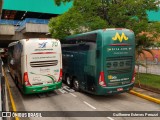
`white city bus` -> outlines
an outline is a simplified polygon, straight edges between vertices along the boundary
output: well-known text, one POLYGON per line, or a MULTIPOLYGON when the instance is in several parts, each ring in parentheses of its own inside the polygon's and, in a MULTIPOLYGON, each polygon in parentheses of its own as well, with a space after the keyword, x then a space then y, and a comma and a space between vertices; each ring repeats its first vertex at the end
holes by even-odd
POLYGON ((30 94, 34 93, 45 92, 57 89, 61 87, 62 85, 62 59, 61 46, 60 41, 56 39, 40 38, 32 38, 28 39, 23 39, 19 41, 15 42, 9 44, 8 49, 8 66, 11 74, 16 84, 21 90, 25 94, 30 94))

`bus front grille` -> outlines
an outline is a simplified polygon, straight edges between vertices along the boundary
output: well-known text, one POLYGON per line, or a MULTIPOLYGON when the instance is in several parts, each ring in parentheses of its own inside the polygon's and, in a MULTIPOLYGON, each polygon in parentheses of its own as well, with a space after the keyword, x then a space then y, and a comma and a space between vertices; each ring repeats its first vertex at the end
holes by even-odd
POLYGON ((55 66, 58 64, 58 60, 51 60, 49 61, 38 61, 30 62, 30 66, 33 67, 42 67, 55 66))

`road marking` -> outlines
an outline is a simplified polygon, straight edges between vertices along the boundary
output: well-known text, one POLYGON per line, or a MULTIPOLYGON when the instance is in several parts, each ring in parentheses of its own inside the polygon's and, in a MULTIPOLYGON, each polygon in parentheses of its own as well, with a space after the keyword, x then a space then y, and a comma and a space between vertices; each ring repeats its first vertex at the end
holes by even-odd
POLYGON ((63 86, 62 88, 68 92, 74 92, 76 91, 67 86, 63 86))
MULTIPOLYGON (((8 79, 6 75, 3 67, 2 66, 2 71, 3 71, 6 83, 6 84, 8 91, 11 102, 12 108, 14 112, 18 111, 16 110, 16 106, 13 98, 12 93, 10 89, 8 79)), ((19 120, 19 118, 17 117, 15 117, 15 120, 19 120)))
POLYGON ((58 89, 60 92, 64 94, 64 93, 68 93, 66 91, 62 89, 58 89))
POLYGON ((85 101, 83 101, 84 103, 93 109, 97 109, 95 107, 85 101))
POLYGON ((106 117, 110 120, 114 120, 114 119, 110 117, 106 117))
POLYGON ((71 93, 70 93, 72 96, 77 97, 75 94, 71 93))

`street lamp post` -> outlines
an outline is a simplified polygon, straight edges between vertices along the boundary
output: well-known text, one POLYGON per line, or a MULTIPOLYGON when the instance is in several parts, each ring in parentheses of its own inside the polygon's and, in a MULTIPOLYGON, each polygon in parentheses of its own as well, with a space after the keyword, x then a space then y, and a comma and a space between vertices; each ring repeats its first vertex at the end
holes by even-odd
POLYGON ((0 0, 0 18, 1 20, 2 10, 3 0, 0 0))

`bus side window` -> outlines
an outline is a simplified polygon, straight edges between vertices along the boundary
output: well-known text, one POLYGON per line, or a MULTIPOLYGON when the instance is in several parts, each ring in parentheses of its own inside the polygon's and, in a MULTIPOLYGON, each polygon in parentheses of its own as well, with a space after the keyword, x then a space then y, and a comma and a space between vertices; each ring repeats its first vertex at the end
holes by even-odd
POLYGON ((99 58, 100 56, 100 50, 96 50, 96 58, 99 58))

